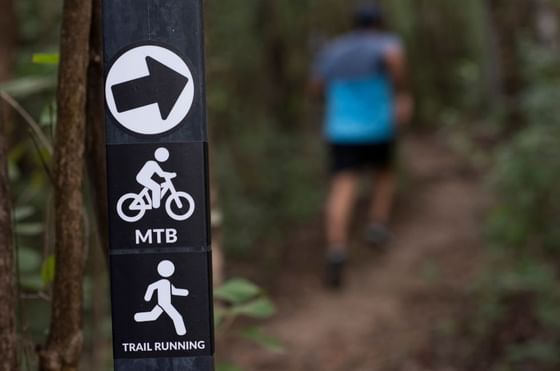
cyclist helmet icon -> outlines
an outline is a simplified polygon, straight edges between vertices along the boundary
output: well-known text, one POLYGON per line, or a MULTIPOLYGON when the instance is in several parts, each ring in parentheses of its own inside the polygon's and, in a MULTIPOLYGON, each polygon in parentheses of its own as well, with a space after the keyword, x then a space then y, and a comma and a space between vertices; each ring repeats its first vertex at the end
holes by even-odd
POLYGON ((140 193, 129 193, 124 195, 118 200, 117 207, 117 212, 121 219, 127 222, 136 222, 142 218, 147 210, 159 209, 164 198, 167 197, 165 204, 165 209, 168 215, 173 219, 179 221, 184 221, 191 217, 195 210, 195 202, 191 195, 185 192, 177 192, 172 180, 177 177, 177 173, 164 171, 159 163, 166 163, 170 156, 168 148, 161 147, 155 150, 154 155, 155 160, 148 160, 142 167, 135 177, 138 184, 144 187, 140 193), (154 179, 155 175, 164 180, 162 184, 154 179))

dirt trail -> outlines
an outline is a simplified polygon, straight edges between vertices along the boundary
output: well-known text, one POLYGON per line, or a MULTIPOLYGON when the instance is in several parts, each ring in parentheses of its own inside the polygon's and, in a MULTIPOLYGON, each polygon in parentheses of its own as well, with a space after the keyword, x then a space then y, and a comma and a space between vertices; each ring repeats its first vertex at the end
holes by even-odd
POLYGON ((485 199, 478 177, 445 145, 444 141, 432 135, 414 135, 406 140, 403 150, 407 179, 394 226, 395 237, 387 253, 380 255, 370 250, 358 240, 352 248, 350 266, 348 272, 346 289, 340 293, 330 293, 321 286, 321 270, 319 265, 313 263, 306 274, 292 274, 285 278, 274 298, 279 308, 279 314, 263 328, 266 333, 281 340, 287 351, 283 354, 274 354, 249 344, 236 344, 231 358, 246 371, 289 371, 364 371, 389 370, 402 371, 435 370, 419 357, 418 349, 427 345, 434 333, 445 330, 453 313, 464 303, 466 290, 474 275, 480 260, 480 225, 485 199))

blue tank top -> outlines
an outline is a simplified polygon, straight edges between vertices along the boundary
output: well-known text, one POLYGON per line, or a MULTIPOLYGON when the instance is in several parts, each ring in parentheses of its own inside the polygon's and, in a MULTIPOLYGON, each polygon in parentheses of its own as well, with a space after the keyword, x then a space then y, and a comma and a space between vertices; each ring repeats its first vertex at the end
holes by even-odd
POLYGON ((400 47, 400 41, 395 36, 365 31, 356 31, 341 37, 329 44, 320 54, 315 63, 313 73, 315 79, 320 79, 325 82, 326 90, 326 110, 324 132, 327 140, 332 143, 343 144, 364 144, 384 142, 394 139, 396 134, 393 113, 393 87, 384 60, 388 47, 400 47))

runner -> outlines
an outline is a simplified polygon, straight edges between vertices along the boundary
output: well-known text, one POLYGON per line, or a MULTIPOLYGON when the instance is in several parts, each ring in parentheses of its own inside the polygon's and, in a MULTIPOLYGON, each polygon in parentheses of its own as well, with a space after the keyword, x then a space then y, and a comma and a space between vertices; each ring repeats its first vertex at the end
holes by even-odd
POLYGON ((398 132, 409 119, 412 112, 412 100, 405 88, 405 59, 403 47, 398 37, 383 30, 383 13, 381 7, 374 3, 356 7, 354 14, 354 30, 329 43, 319 55, 314 63, 311 90, 315 95, 324 96, 326 101, 325 134, 331 158, 331 188, 326 207, 327 255, 327 284, 334 289, 341 286, 343 268, 347 259, 348 231, 360 170, 373 168, 375 177, 375 186, 366 236, 371 245, 380 246, 389 241, 390 233, 388 228, 395 190, 394 158, 398 132))
POLYGON ((189 295, 189 291, 185 289, 176 288, 167 278, 171 277, 175 271, 175 266, 171 261, 165 260, 158 264, 157 270, 162 279, 155 282, 149 285, 146 291, 144 299, 147 303, 151 301, 154 293, 156 293, 157 303, 151 311, 137 313, 133 316, 136 322, 149 322, 156 321, 164 312, 170 317, 174 325, 177 335, 182 336, 186 334, 185 324, 182 316, 172 304, 172 296, 181 296, 185 297, 189 295))

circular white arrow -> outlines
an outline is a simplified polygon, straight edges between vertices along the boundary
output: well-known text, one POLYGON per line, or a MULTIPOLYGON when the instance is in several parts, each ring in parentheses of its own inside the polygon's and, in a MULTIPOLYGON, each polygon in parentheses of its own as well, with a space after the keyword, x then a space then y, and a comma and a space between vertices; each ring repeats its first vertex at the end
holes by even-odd
POLYGON ((135 133, 145 135, 157 135, 167 132, 176 127, 185 119, 193 104, 195 92, 195 85, 192 73, 185 61, 174 52, 164 47, 153 45, 142 45, 129 50, 122 54, 111 66, 107 75, 105 86, 106 103, 111 113, 118 123, 127 129, 135 133))

